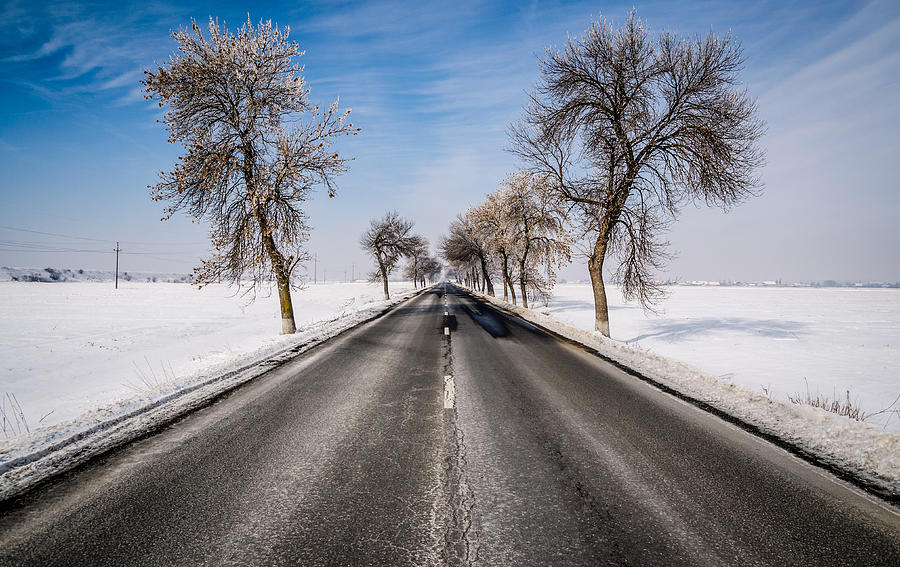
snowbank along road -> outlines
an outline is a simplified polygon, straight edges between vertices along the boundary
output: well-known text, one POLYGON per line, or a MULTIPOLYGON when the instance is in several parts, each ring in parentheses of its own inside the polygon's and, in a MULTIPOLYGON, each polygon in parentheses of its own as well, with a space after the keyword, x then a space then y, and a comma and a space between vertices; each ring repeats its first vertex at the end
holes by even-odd
POLYGON ((624 565, 900 565, 900 517, 894 509, 740 429, 654 388, 583 350, 487 306, 448 284, 413 298, 385 316, 319 346, 155 434, 86 465, 0 507, 0 565, 297 565, 624 565))

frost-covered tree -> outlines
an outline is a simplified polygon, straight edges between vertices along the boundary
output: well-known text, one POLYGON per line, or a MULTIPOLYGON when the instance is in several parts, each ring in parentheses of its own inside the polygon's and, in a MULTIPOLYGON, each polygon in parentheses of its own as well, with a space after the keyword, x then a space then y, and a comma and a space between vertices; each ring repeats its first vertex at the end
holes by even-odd
POLYGON ((443 265, 434 257, 429 255, 426 246, 424 254, 410 256, 404 269, 404 276, 414 281, 414 288, 419 286, 425 287, 427 281, 429 285, 443 272, 443 265))
POLYGON ((484 235, 478 231, 470 218, 460 215, 450 223, 448 236, 442 239, 440 248, 442 256, 452 265, 473 273, 471 280, 476 287, 480 280, 489 295, 494 295, 493 283, 490 278, 490 254, 488 250, 484 235))
POLYGON ((680 37, 669 31, 652 38, 645 24, 632 13, 618 30, 603 19, 592 24, 581 39, 571 39, 563 51, 548 50, 541 63, 541 76, 522 119, 510 128, 510 150, 525 160, 533 171, 552 176, 557 193, 567 203, 581 237, 587 241, 586 257, 593 286, 596 329, 609 337, 609 319, 602 267, 609 252, 619 259, 617 277, 622 281, 625 298, 636 298, 646 307, 660 297, 661 290, 654 282, 654 273, 665 259, 665 243, 659 238, 685 202, 699 202, 728 208, 752 195, 760 185, 755 173, 764 161, 763 153, 756 145, 764 130, 755 103, 737 83, 743 61, 741 46, 730 36, 680 37))
POLYGON ((446 262, 448 267, 447 272, 458 283, 468 286, 474 287, 473 282, 478 281, 474 274, 477 267, 476 262, 472 259, 464 260, 458 257, 450 256, 448 258, 448 253, 451 254, 455 253, 450 251, 453 246, 448 237, 442 235, 439 247, 441 252, 441 256, 446 262))
POLYGON ((544 295, 548 294, 555 280, 554 268, 569 262, 571 239, 565 229, 561 214, 557 209, 552 185, 548 176, 527 171, 518 171, 510 174, 502 180, 498 199, 504 202, 503 209, 512 244, 511 251, 517 265, 522 306, 528 307, 528 288, 544 295), (539 266, 546 267, 546 280, 539 275, 539 266))
POLYGON ((209 224, 215 252, 194 271, 194 280, 199 286, 225 278, 238 286, 249 280, 253 287, 274 278, 279 294, 283 333, 295 332, 291 292, 295 267, 307 257, 303 246, 309 231, 303 206, 314 186, 323 185, 331 198, 335 195, 334 178, 346 170, 346 161, 333 147, 336 137, 359 132, 346 119, 350 111, 338 112, 337 100, 322 112, 311 101, 298 59, 302 54, 297 43, 289 40, 289 28, 280 29, 266 21, 254 27, 249 20, 234 34, 210 18, 207 36, 196 25, 172 33, 179 50, 154 71, 146 71, 142 83, 147 97, 166 109, 165 120, 170 142, 183 145, 184 152, 171 171, 161 173, 161 181, 150 189, 155 200, 168 200, 164 221, 180 209, 209 224))
POLYGON ((429 256, 422 265, 422 270, 424 276, 428 281, 432 285, 443 272, 444 268, 440 261, 433 256, 429 256))
POLYGON ((489 251, 495 256, 500 269, 501 276, 504 286, 504 300, 512 299, 513 305, 517 302, 514 283, 515 275, 515 260, 516 240, 515 227, 512 221, 511 200, 506 197, 506 193, 499 191, 487 195, 485 202, 471 209, 466 213, 466 217, 470 219, 475 229, 483 238, 489 251))
POLYGON ((424 269, 426 263, 429 258, 428 242, 423 237, 413 250, 411 250, 407 256, 407 263, 403 271, 403 275, 413 281, 415 289, 418 287, 419 282, 423 280, 425 274, 424 269))
POLYGON ((372 281, 382 281, 385 300, 389 298, 388 277, 395 269, 401 257, 408 257, 416 253, 423 245, 425 239, 412 233, 414 223, 401 217, 397 211, 387 212, 381 219, 372 220, 369 228, 362 236, 360 240, 361 247, 372 254, 378 267, 371 275, 372 281))

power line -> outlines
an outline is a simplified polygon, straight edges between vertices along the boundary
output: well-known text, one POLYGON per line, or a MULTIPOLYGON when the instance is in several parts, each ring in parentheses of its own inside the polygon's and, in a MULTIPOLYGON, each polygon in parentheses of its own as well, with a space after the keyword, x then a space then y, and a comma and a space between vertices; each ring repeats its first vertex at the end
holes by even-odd
POLYGON ((88 249, 78 249, 39 243, 20 242, 12 241, 0 241, 0 247, 3 251, 22 252, 68 252, 91 253, 110 253, 106 250, 88 249))
POLYGON ((154 245, 177 246, 201 246, 205 243, 193 242, 179 242, 157 241, 130 241, 124 240, 119 242, 123 244, 140 245, 154 245))
POLYGON ((24 241, 4 240, 0 239, 0 245, 10 247, 19 247, 33 249, 62 249, 69 248, 51 243, 44 243, 24 241))
POLYGON ((66 250, 46 249, 22 249, 0 248, 0 251, 9 252, 26 252, 55 253, 65 252, 68 253, 93 253, 110 254, 113 252, 102 250, 70 249, 66 250))
POLYGON ((55 233, 46 232, 14 227, 4 225, 0 225, 0 228, 10 230, 52 236, 82 240, 100 242, 108 243, 116 241, 85 237, 55 233))
MULTIPOLYGON (((13 243, 0 241, 0 251, 7 252, 12 252, 29 253, 33 252, 50 253, 89 253, 112 254, 115 250, 89 249, 83 249, 62 247, 32 243, 13 243)), ((193 253, 158 251, 143 251, 133 252, 120 251, 122 255, 145 256, 163 260, 172 259, 176 260, 181 259, 196 259, 205 255, 205 253, 193 253)))
MULTIPOLYGON (((39 242, 15 240, 8 240, 0 239, 0 250, 14 252, 61 252, 82 253, 86 252, 93 253, 111 253, 111 251, 104 249, 86 249, 74 248, 49 242, 39 242)), ((169 256, 175 258, 195 258, 206 254, 206 251, 187 252, 182 250, 175 251, 163 250, 141 250, 124 252, 121 254, 155 256, 169 256)))
MULTIPOLYGON (((145 257, 159 260, 168 261, 175 261, 188 260, 195 261, 201 258, 201 255, 157 255, 149 253, 143 253, 145 257)), ((122 252, 120 253, 124 255, 130 253, 122 252)))
POLYGON ((191 258, 203 255, 206 253, 197 253, 197 254, 182 252, 151 251, 125 252, 123 250, 122 254, 135 255, 145 255, 149 256, 160 255, 165 256, 178 257, 191 258))
MULTIPOLYGON (((67 234, 46 232, 5 225, 0 225, 0 229, 3 229, 22 232, 73 239, 97 242, 110 243, 116 242, 109 239, 100 239, 67 234)), ((124 244, 151 245, 180 246, 186 246, 203 245, 199 243, 187 242, 142 241, 126 241, 118 241, 124 244)))

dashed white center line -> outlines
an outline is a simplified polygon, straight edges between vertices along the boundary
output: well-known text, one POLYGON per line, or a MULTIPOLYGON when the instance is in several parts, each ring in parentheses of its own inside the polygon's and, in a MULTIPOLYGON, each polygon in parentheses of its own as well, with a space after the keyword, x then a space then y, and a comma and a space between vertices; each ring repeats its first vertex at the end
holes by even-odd
POLYGON ((444 378, 444 398, 443 405, 444 409, 452 409, 455 405, 455 386, 452 375, 446 375, 444 378))

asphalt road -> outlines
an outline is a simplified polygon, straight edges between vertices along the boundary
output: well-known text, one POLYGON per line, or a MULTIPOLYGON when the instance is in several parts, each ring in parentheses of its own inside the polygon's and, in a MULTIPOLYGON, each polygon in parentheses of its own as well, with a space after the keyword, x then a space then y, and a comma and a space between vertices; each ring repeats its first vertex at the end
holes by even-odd
POLYGON ((766 442, 626 374, 588 352, 483 305, 450 286, 422 294, 384 316, 319 346, 156 434, 111 453, 19 499, 0 505, 0 565, 900 565, 900 516, 897 511, 766 442))

